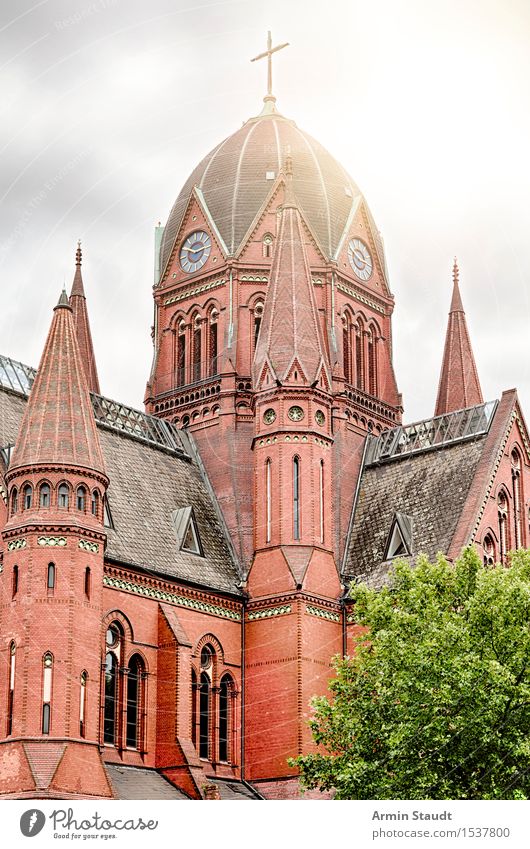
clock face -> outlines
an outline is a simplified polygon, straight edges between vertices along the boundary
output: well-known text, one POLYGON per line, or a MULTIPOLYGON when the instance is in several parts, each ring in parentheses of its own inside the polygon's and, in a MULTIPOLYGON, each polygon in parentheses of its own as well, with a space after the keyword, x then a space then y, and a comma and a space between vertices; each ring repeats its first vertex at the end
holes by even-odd
POLYGON ((180 263, 183 270, 188 273, 194 273, 203 267, 207 260, 211 252, 211 238, 205 231, 195 231, 187 237, 182 246, 180 253, 180 263))
POLYGON ((360 239, 355 238, 349 241, 348 250, 348 258, 351 266, 356 276, 363 281, 367 281, 371 277, 373 269, 373 264, 371 255, 366 245, 360 239))

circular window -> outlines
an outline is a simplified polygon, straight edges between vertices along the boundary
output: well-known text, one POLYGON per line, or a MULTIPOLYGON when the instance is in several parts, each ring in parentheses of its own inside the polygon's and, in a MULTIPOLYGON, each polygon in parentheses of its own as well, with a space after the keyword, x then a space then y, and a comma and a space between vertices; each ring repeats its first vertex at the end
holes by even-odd
POLYGON ((319 426, 323 426, 325 423, 325 416, 323 412, 321 410, 317 410, 315 414, 315 419, 317 423, 319 426))
POLYGON ((115 647, 119 642, 120 637, 120 633, 116 625, 112 625, 107 629, 106 636, 106 642, 107 646, 111 647, 115 647))
POLYGON ((211 647, 207 645, 202 648, 201 653, 200 663, 202 668, 207 668, 211 665, 212 661, 212 652, 211 647))
POLYGON ((265 424, 271 424, 275 421, 276 417, 276 413, 275 413, 274 409, 270 408, 265 411, 263 418, 263 420, 265 424))
POLYGON ((289 419, 295 422, 301 421, 304 417, 303 409, 299 406, 293 406, 288 410, 288 415, 289 419))

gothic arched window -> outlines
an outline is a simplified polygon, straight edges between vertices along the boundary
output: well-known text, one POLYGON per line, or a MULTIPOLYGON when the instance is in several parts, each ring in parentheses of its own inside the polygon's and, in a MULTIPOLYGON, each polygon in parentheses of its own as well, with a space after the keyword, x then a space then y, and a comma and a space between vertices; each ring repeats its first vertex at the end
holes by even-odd
POLYGON ((202 338, 201 319, 199 315, 195 315, 192 321, 192 356, 191 360, 192 364, 192 381, 198 381, 201 377, 201 342, 202 338))
POLYGON ((54 563, 50 562, 47 568, 47 588, 49 592, 53 592, 55 588, 56 578, 56 568, 54 563))
POLYGON ((18 491, 16 487, 14 487, 11 493, 11 513, 12 515, 16 514, 16 513, 18 509, 18 491))
POLYGON ((86 488, 83 486, 78 486, 76 494, 76 505, 78 511, 84 512, 86 508, 86 488))
POLYGON ((521 459, 518 451, 514 448, 511 453, 512 476, 513 496, 514 518, 515 542, 515 548, 517 549, 523 546, 522 533, 522 502, 523 504, 521 481, 521 459))
POLYGON ((296 541, 300 539, 300 459, 296 455, 293 459, 293 537, 296 541))
POLYGON ((208 331, 208 349, 209 371, 209 376, 216 376, 218 373, 218 314, 217 310, 212 309, 209 316, 208 331))
POLYGON ((104 711, 103 734, 104 743, 115 745, 119 740, 118 728, 119 724, 119 669, 122 655, 123 643, 123 631, 120 624, 114 620, 107 629, 105 638, 106 648, 104 682, 104 711))
POLYGON ((376 337, 373 327, 369 332, 367 338, 368 364, 368 386, 366 388, 370 395, 375 396, 377 395, 377 367, 376 344, 376 337))
POLYGON ((228 762, 231 760, 230 755, 230 734, 231 712, 231 695, 233 688, 233 682, 230 674, 226 674, 221 678, 219 696, 219 760, 223 762, 228 762))
POLYGON ((253 341, 254 351, 256 348, 258 339, 262 320, 264 305, 262 301, 258 301, 255 305, 253 311, 253 341))
POLYGON ((50 734, 51 716, 52 686, 53 658, 52 653, 48 652, 43 656, 43 674, 42 697, 42 734, 50 734))
POLYGON ((351 385, 352 380, 352 334, 351 325, 348 316, 344 315, 342 319, 343 329, 343 366, 345 381, 351 385))
POLYGON ((13 566, 12 583, 12 597, 14 598, 18 591, 19 573, 19 568, 16 564, 13 566))
POLYGON ((23 491, 23 506, 25 510, 30 509, 32 505, 33 490, 31 484, 25 484, 23 491))
POLYGON ((495 563, 495 544, 492 535, 488 533, 484 538, 483 544, 484 554, 484 565, 489 566, 493 566, 495 563))
POLYGON ((210 719, 210 705, 211 701, 210 692, 210 679, 206 673, 202 672, 200 676, 199 697, 199 758, 208 759, 209 755, 210 719))
POLYGON ((45 483, 42 483, 39 490, 39 507, 44 508, 50 507, 50 494, 51 492, 49 484, 45 483))
POLYGON ((323 543, 324 541, 324 462, 321 458, 319 466, 319 502, 320 524, 320 542, 323 543))
POLYGON ((263 236, 262 244, 263 248, 263 258, 270 258, 272 255, 273 241, 273 237, 269 232, 263 236))
POLYGON ((198 689, 196 672, 192 668, 191 675, 191 719, 192 741, 195 748, 197 748, 197 693, 198 689))
POLYGON ((91 572, 90 567, 86 567, 85 571, 84 582, 84 592, 87 599, 90 599, 91 583, 91 572))
POLYGON ((9 648, 9 672, 8 693, 6 735, 9 736, 12 734, 14 699, 15 677, 16 655, 16 645, 14 641, 11 641, 9 648))
POLYGON ((65 483, 61 483, 58 489, 58 508, 68 509, 69 505, 69 486, 65 483))
POLYGON ((100 505, 100 492, 96 489, 92 491, 91 500, 91 511, 94 516, 99 517, 100 505))
POLYGON ((497 499, 499 528, 499 558, 501 563, 506 564, 506 556, 509 549, 509 545, 508 500, 505 493, 501 490, 498 495, 497 499))
POLYGON ((362 321, 359 319, 356 324, 355 329, 355 371, 356 387, 361 390, 364 390, 364 327, 362 321))
POLYGON ((82 671, 80 678, 80 708, 79 712, 80 722, 80 737, 84 738, 86 735, 85 723, 86 709, 86 695, 88 676, 88 672, 82 671))
POLYGON ((185 334, 186 327, 185 322, 181 320, 178 328, 177 345, 176 368, 176 386, 183 386, 186 382, 186 332, 185 334))
POLYGON ((126 746, 132 748, 142 749, 143 738, 142 729, 142 713, 144 709, 143 684, 144 684, 144 665, 140 656, 136 654, 132 656, 128 664, 127 685, 126 710, 126 746))

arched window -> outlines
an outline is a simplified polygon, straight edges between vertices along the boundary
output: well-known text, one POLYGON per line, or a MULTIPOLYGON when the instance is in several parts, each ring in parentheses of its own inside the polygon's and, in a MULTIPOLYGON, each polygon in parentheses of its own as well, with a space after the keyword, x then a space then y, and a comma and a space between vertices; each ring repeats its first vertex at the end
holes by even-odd
POLYGON ((272 506, 271 477, 271 461, 269 457, 266 461, 265 471, 266 483, 266 541, 268 544, 271 540, 272 520, 272 506))
POLYGON ((199 758, 208 759, 209 755, 210 703, 211 699, 210 690, 210 679, 206 673, 202 672, 200 676, 199 697, 199 758))
POLYGON ((263 258, 270 258, 272 255, 273 241, 273 237, 269 232, 263 236, 262 244, 263 248, 263 258))
POLYGON ((91 511, 94 516, 99 517, 100 507, 100 492, 96 489, 92 491, 91 500, 91 511))
POLYGON ((202 336, 201 323, 201 317, 197 315, 193 317, 192 326, 192 381, 198 381, 201 377, 201 340, 202 336))
POLYGON ((53 655, 48 651, 43 657, 43 674, 42 697, 42 734, 50 734, 51 716, 52 684, 53 660, 53 655))
POLYGON ((85 567, 84 586, 84 592, 87 599, 90 599, 91 585, 91 572, 90 567, 85 567))
POLYGON ((23 491, 23 504, 25 510, 32 508, 32 500, 33 492, 31 484, 25 484, 23 491))
POLYGON ((119 734, 118 730, 119 724, 119 669, 122 655, 123 641, 123 631, 120 624, 114 621, 107 628, 105 640, 106 648, 104 682, 104 711, 103 734, 104 743, 115 745, 119 742, 119 734))
POLYGON ((7 712, 7 720, 6 735, 8 736, 12 735, 14 699, 15 677, 16 653, 16 645, 14 641, 11 641, 9 649, 9 685, 7 712))
POLYGON ((69 505, 69 486, 65 483, 61 483, 58 489, 58 508, 68 509, 69 505))
POLYGON ((364 327, 362 322, 359 318, 355 327, 355 369, 356 387, 361 390, 364 390, 364 327))
POLYGON ((85 512, 86 506, 86 488, 83 486, 78 486, 76 494, 76 505, 78 511, 85 512))
POLYGON ((511 453, 512 475, 513 497, 514 520, 515 540, 515 548, 517 549, 523 546, 522 535, 522 503, 521 478, 521 459, 518 451, 514 448, 511 453))
POLYGON ((294 457, 293 462, 293 536, 295 540, 300 540, 300 460, 298 457, 294 457))
POLYGON ((345 381, 351 384, 352 372, 352 340, 350 323, 347 315, 344 315, 342 319, 343 329, 343 366, 345 381))
POLYGON ((126 720, 126 747, 142 749, 142 713, 144 709, 143 698, 144 666, 142 659, 139 655, 135 655, 129 660, 127 679, 126 720))
POLYGON ((16 513, 18 509, 18 491, 16 487, 14 487, 11 493, 11 513, 12 515, 16 514, 16 513))
POLYGON ((80 708, 79 712, 80 722, 80 737, 84 738, 86 735, 85 723, 86 709, 86 695, 88 675, 87 671, 82 671, 80 678, 80 708))
POLYGON ((209 370, 209 375, 214 376, 218 374, 218 312, 214 309, 212 309, 209 317, 208 334, 208 348, 209 370))
POLYGON ((499 546, 500 550, 499 555, 500 562, 504 564, 506 563, 506 556, 509 549, 509 536, 508 513, 508 501, 505 493, 501 490, 497 498, 499 527, 499 546))
POLYGON ((370 395, 375 396, 377 395, 377 368, 376 345, 376 337, 373 329, 371 329, 368 334, 367 338, 368 360, 368 384, 367 389, 370 395))
POLYGON ((484 565, 489 566, 493 566, 495 563, 495 544, 493 538, 491 534, 487 534, 484 538, 483 544, 484 554, 484 565))
POLYGON ((19 572, 19 568, 16 564, 13 566, 12 583, 12 597, 14 598, 18 591, 19 572))
POLYGON ((231 713, 231 695, 233 688, 233 683, 230 675, 226 674, 221 678, 219 694, 219 759, 222 763, 231 761, 230 754, 230 735, 231 713))
POLYGON ((258 301, 254 306, 253 315, 253 339, 254 351, 256 348, 258 339, 262 320, 264 306, 262 301, 258 301))
POLYGON ((198 689, 197 682, 197 676, 195 670, 192 668, 191 675, 191 709, 192 741, 195 748, 197 749, 197 693, 198 689))
POLYGON ((53 591, 55 587, 56 579, 56 568, 54 563, 50 562, 47 568, 47 587, 48 591, 53 591))
POLYGON ((185 322, 181 319, 178 329, 177 346, 176 369, 176 386, 183 386, 186 382, 186 332, 185 334, 186 327, 185 322))
POLYGON ((47 483, 43 483, 40 487, 39 492, 39 506, 42 508, 46 508, 50 507, 50 487, 47 483))

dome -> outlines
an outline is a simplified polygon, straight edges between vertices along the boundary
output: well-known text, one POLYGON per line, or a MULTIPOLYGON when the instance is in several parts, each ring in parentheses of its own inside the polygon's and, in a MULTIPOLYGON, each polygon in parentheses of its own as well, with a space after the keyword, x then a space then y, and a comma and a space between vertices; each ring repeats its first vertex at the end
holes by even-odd
POLYGON ((276 111, 274 107, 267 103, 261 115, 248 121, 237 131, 219 144, 199 163, 184 185, 170 213, 161 244, 160 263, 161 271, 165 268, 170 255, 193 187, 197 186, 201 191, 219 231, 230 253, 236 252, 253 220, 270 191, 274 179, 280 171, 286 152, 290 152, 293 163, 293 180, 295 195, 302 211, 320 243, 320 247, 329 258, 333 257, 351 210, 354 198, 360 194, 359 189, 341 165, 314 139, 276 111))

